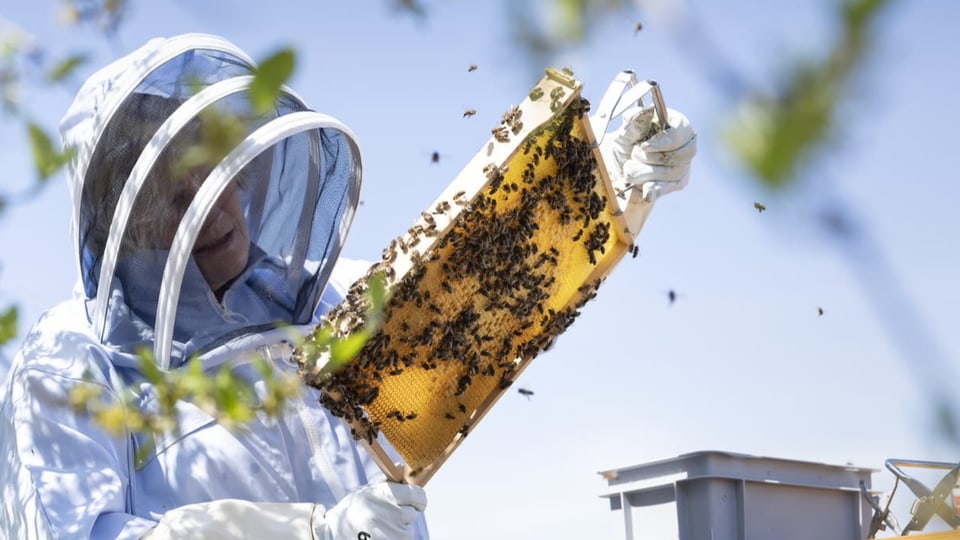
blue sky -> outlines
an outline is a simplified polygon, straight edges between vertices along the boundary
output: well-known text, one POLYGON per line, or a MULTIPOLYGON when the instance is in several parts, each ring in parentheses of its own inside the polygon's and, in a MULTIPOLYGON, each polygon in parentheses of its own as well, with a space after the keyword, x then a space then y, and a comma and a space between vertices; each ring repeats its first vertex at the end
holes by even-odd
MULTIPOLYGON (((573 67, 588 98, 596 101, 619 69, 660 81, 668 105, 685 112, 699 132, 700 150, 688 189, 660 200, 639 239, 640 258, 624 260, 574 326, 525 372, 518 384, 535 392, 531 400, 509 392, 428 485, 428 518, 435 538, 614 538, 611 513, 598 495, 606 486, 596 472, 708 449, 881 469, 887 457, 954 461, 958 450, 934 431, 928 390, 959 380, 960 332, 960 259, 956 135, 960 109, 955 103, 958 4, 945 2, 895 2, 882 21, 874 58, 856 83, 831 152, 807 170, 798 188, 784 195, 765 192, 723 151, 720 131, 735 106, 730 94, 652 8, 602 20, 586 43, 567 52, 554 63, 573 67), (875 241, 909 304, 878 311, 863 284, 876 274, 876 265, 856 266, 813 216, 828 193, 841 200, 875 241), (929 337, 899 346, 895 328, 917 328, 929 337), (679 297, 671 306, 666 292, 673 289, 679 297)), ((346 256, 370 259, 415 220, 489 137, 489 130, 509 106, 520 101, 542 74, 510 41, 505 2, 434 1, 424 21, 394 13, 385 2, 205 1, 133 2, 128 19, 111 44, 89 30, 57 26, 54 1, 9 4, 1 14, 53 51, 89 50, 94 58, 82 75, 155 36, 194 31, 222 34, 259 59, 288 44, 300 52, 293 87, 313 108, 339 118, 357 132, 364 158, 363 201, 346 248, 346 256), (433 150, 442 154, 439 165, 429 162, 433 150), (478 110, 473 118, 461 117, 466 107, 478 110)), ((56 177, 38 198, 7 211, 0 219, 0 305, 19 304, 22 332, 48 307, 68 296, 76 276, 69 244, 69 205, 65 181, 56 177)), ((827 2, 706 2, 691 2, 715 47, 751 84, 771 88, 792 54, 822 52, 833 36, 827 2)), ((28 185, 32 173, 22 129, 7 118, 0 127, 4 190, 28 185)), ((53 129, 83 77, 61 89, 37 90, 23 96, 24 105, 43 124, 53 129)), ((874 475, 875 487, 890 488, 888 472, 874 475)))

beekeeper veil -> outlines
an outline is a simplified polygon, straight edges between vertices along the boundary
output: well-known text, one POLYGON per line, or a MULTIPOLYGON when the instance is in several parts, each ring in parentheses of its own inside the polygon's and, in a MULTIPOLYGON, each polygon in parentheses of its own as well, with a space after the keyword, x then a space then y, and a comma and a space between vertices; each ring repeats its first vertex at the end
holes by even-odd
POLYGON ((232 44, 215 36, 191 34, 156 40, 93 75, 82 88, 60 126, 65 145, 76 151, 70 172, 74 204, 73 226, 82 288, 90 321, 102 341, 130 351, 146 345, 152 347, 160 367, 176 366, 190 356, 242 335, 282 325, 307 324, 312 320, 354 214, 358 200, 361 172, 359 149, 350 131, 334 118, 309 110, 299 97, 284 87, 268 110, 251 105, 249 88, 256 67, 251 59, 232 44))

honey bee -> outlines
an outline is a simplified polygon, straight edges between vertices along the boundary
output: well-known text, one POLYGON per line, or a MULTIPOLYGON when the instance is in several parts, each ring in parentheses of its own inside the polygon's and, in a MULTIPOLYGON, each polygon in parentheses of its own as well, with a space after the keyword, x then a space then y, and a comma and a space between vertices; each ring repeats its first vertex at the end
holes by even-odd
MULTIPOLYGON (((432 215, 426 212, 422 212, 421 215, 423 219, 427 224, 430 227, 436 227, 436 223, 435 220, 432 215)), ((422 227, 420 232, 424 231, 423 230, 422 227)))
POLYGON ((396 259, 397 255, 396 249, 394 248, 395 244, 395 240, 394 243, 383 251, 382 256, 383 261, 387 263, 392 263, 396 259))
POLYGON ((472 378, 468 375, 462 375, 458 381, 456 393, 454 395, 458 397, 463 395, 472 382, 472 378))
POLYGON ((640 22, 636 22, 634 26, 634 35, 638 34, 643 28, 643 24, 640 22))
POLYGON ((539 87, 534 87, 529 94, 529 98, 533 101, 537 101, 544 96, 544 90, 539 87))
POLYGON ((822 316, 824 314, 824 310, 823 308, 818 306, 817 309, 818 316, 822 316))
POLYGON ((522 112, 518 106, 514 105, 509 110, 505 112, 501 119, 501 123, 506 126, 510 126, 512 128, 518 123, 521 116, 522 112))
POLYGON ((498 178, 502 178, 502 175, 506 173, 507 167, 505 166, 502 168, 491 162, 484 167, 483 172, 489 180, 493 181, 498 178))
POLYGON ((677 298, 677 294, 675 290, 671 289, 667 292, 668 300, 671 305, 674 304, 677 298))
POLYGON ((524 396, 529 400, 531 396, 535 393, 531 390, 524 388, 520 387, 522 388, 518 388, 518 393, 524 396))
POLYGON ((465 199, 466 191, 459 191, 453 196, 453 200, 456 204, 461 205, 468 204, 468 200, 465 199))
POLYGON ((495 139, 499 142, 509 142, 509 136, 510 132, 507 128, 502 126, 499 126, 492 129, 491 131, 495 139))
POLYGON ((753 206, 756 210, 757 208, 758 213, 761 213, 766 210, 766 206, 763 204, 759 202, 754 202, 753 206))
POLYGON ((476 114, 476 110, 471 108, 464 110, 463 117, 465 118, 474 116, 476 114))
POLYGON ((468 72, 472 72, 478 69, 478 66, 475 64, 471 64, 468 68, 468 72))
POLYGON ((637 258, 639 254, 639 246, 635 245, 633 245, 630 249, 631 254, 633 258, 637 258))
POLYGON ((431 163, 439 163, 441 157, 439 152, 434 150, 431 154, 431 163))

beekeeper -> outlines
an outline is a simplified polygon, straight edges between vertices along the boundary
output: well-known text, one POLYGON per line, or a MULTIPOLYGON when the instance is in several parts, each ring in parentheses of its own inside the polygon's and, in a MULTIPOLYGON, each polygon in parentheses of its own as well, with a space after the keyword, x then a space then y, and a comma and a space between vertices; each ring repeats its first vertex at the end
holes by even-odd
MULTIPOLYGON (((115 436, 67 405, 72 388, 93 381, 109 399, 122 400, 121 392, 132 389, 139 409, 156 412, 158 395, 141 370, 142 350, 147 349, 160 369, 175 370, 196 356, 206 372, 214 373, 226 364, 262 392, 263 379, 252 360, 265 359, 281 370, 295 371, 290 336, 310 331, 321 314, 341 300, 347 280, 337 279, 335 265, 358 203, 361 171, 359 148, 349 129, 333 118, 311 111, 294 92, 283 89, 268 114, 252 108, 247 90, 255 64, 244 52, 222 38, 197 33, 155 40, 89 77, 60 124, 64 143, 76 150, 69 174, 73 204, 72 230, 80 275, 74 297, 46 312, 25 338, 0 393, 0 536, 7 538, 153 538, 426 539, 425 494, 420 487, 389 482, 340 420, 320 405, 316 391, 308 387, 277 419, 258 415, 246 428, 232 431, 188 401, 177 402, 179 425, 165 434, 115 436), (240 135, 228 149, 210 150, 210 123, 240 135)), ((685 152, 689 157, 664 164, 659 157, 630 174, 663 193, 685 186, 694 135, 680 114, 672 140, 640 150, 620 136, 616 163, 644 162, 644 152, 685 152)))

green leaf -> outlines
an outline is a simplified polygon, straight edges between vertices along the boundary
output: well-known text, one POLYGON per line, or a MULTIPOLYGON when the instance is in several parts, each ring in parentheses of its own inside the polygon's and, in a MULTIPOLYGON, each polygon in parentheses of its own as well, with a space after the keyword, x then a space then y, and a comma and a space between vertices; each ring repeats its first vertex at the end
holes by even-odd
POLYGON ((70 150, 62 152, 57 151, 51 139, 43 129, 33 122, 28 122, 28 133, 35 165, 41 181, 45 180, 57 172, 68 162, 72 155, 70 150))
POLYGON ((51 69, 47 76, 48 80, 54 83, 61 81, 73 73, 75 69, 87 62, 88 58, 86 54, 76 54, 66 58, 51 69))
POLYGON ((202 363, 195 358, 190 361, 185 369, 180 369, 175 372, 179 374, 177 381, 177 386, 179 390, 183 395, 196 398, 204 396, 210 393, 210 389, 212 384, 210 378, 202 369, 202 363))
POLYGON ((371 336, 371 332, 365 329, 356 332, 342 339, 334 340, 331 344, 331 357, 330 361, 334 369, 338 369, 356 357, 371 336))
POLYGON ((155 362, 153 352, 148 348, 142 348, 138 353, 141 370, 144 376, 152 383, 159 386, 163 381, 163 374, 157 366, 155 362))
POLYGON ((295 64, 295 54, 293 49, 287 48, 276 53, 261 63, 254 72, 254 77, 249 87, 249 95, 256 113, 263 113, 270 111, 273 107, 280 89, 289 79, 293 72, 295 64))
POLYGON ((368 284, 367 295, 370 301, 370 306, 368 310, 368 320, 367 324, 368 328, 379 326, 380 318, 387 301, 388 293, 385 274, 383 272, 379 272, 370 277, 368 284))
POLYGON ((0 315, 0 345, 1 345, 13 339, 17 333, 17 320, 18 312, 16 306, 12 306, 0 315))

